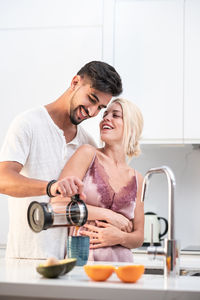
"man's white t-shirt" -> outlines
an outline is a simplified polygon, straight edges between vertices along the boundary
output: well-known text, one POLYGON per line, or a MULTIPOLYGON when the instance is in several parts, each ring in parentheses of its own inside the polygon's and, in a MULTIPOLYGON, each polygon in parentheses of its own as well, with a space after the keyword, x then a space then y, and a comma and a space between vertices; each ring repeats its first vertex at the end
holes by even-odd
MULTIPOLYGON (((16 117, 10 126, 0 153, 0 161, 17 161, 23 165, 21 174, 30 178, 45 180, 49 181, 53 179, 57 179, 66 162, 80 145, 85 144, 90 144, 95 145, 94 141, 81 126, 77 126, 77 133, 75 138, 67 144, 65 138, 63 131, 55 124, 44 106, 34 109, 23 113, 16 117)), ((49 202, 49 196, 45 196, 21 198, 9 197, 9 228, 7 244, 6 257, 19 258, 28 258, 43 259, 52 256, 56 257, 60 259, 64 258, 66 253, 67 227, 60 227, 50 228, 39 233, 33 232, 29 227, 27 220, 27 210, 29 205, 32 201, 45 202, 49 202)))

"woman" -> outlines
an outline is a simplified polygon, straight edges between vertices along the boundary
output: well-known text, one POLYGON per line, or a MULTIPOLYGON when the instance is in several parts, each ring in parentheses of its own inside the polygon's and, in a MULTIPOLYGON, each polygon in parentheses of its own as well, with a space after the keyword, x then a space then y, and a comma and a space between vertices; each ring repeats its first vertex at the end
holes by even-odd
MULTIPOLYGON (((139 141, 143 126, 143 119, 141 113, 136 105, 124 99, 115 99, 108 107, 104 114, 103 119, 100 124, 100 135, 101 139, 104 143, 103 147, 98 149, 89 145, 83 145, 77 150, 65 166, 61 174, 60 178, 72 175, 76 176, 83 181, 84 186, 83 191, 86 196, 85 202, 93 207, 89 212, 88 222, 80 230, 80 235, 86 235, 90 237, 90 259, 102 261, 122 261, 133 262, 133 256, 130 249, 136 248, 142 245, 144 236, 144 211, 143 204, 140 200, 141 196, 141 191, 143 178, 138 172, 127 164, 127 157, 137 156, 140 152, 139 141), (126 227, 122 228, 120 221, 118 226, 115 221, 114 225, 105 218, 98 215, 98 207, 109 209, 123 216, 129 220, 126 227)), ((53 189, 55 189, 59 184, 58 181, 53 189)), ((72 194, 76 187, 73 187, 72 194)))

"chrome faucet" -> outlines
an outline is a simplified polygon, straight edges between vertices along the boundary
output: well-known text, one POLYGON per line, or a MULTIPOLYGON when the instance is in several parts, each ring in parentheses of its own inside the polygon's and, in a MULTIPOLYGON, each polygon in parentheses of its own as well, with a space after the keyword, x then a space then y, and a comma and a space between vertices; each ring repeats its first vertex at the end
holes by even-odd
POLYGON ((179 252, 178 243, 175 239, 174 216, 174 195, 176 182, 175 181, 175 177, 171 169, 167 166, 163 166, 158 168, 152 168, 148 170, 144 177, 143 185, 142 190, 141 201, 144 201, 147 190, 148 185, 150 179, 153 174, 158 174, 163 173, 166 175, 168 184, 168 224, 169 222, 168 238, 165 239, 164 248, 160 247, 153 247, 151 246, 147 248, 147 253, 153 255, 155 259, 157 254, 163 256, 164 262, 164 276, 168 277, 175 276, 179 275, 179 252))

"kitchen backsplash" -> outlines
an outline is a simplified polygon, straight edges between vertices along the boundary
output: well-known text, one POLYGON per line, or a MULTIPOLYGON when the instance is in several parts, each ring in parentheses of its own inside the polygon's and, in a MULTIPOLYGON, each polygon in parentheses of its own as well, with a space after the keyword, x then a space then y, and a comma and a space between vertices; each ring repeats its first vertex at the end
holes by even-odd
MULTIPOLYGON (((183 146, 167 145, 142 145, 142 153, 139 158, 134 158, 131 162, 131 166, 138 170, 144 176, 149 168, 158 167, 165 165, 170 167, 174 173, 176 178, 175 201, 175 232, 176 238, 180 241, 181 249, 189 245, 200 245, 200 220, 199 216, 200 212, 200 183, 199 185, 200 177, 200 149, 199 145, 187 145, 183 146)), ((156 174, 151 177, 147 194, 145 198, 145 212, 150 211, 154 212, 163 217, 168 218, 168 193, 167 180, 164 174, 156 174)))

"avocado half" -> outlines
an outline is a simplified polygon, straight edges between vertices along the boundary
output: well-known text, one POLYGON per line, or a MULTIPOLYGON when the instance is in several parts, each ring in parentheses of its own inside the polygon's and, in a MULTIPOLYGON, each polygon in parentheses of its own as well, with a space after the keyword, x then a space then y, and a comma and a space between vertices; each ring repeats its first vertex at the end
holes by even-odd
POLYGON ((50 278, 55 278, 59 276, 63 275, 69 272, 73 269, 76 264, 77 259, 73 258, 71 259, 66 259, 59 261, 59 263, 52 265, 46 266, 48 265, 41 264, 36 267, 37 272, 45 277, 50 278))

